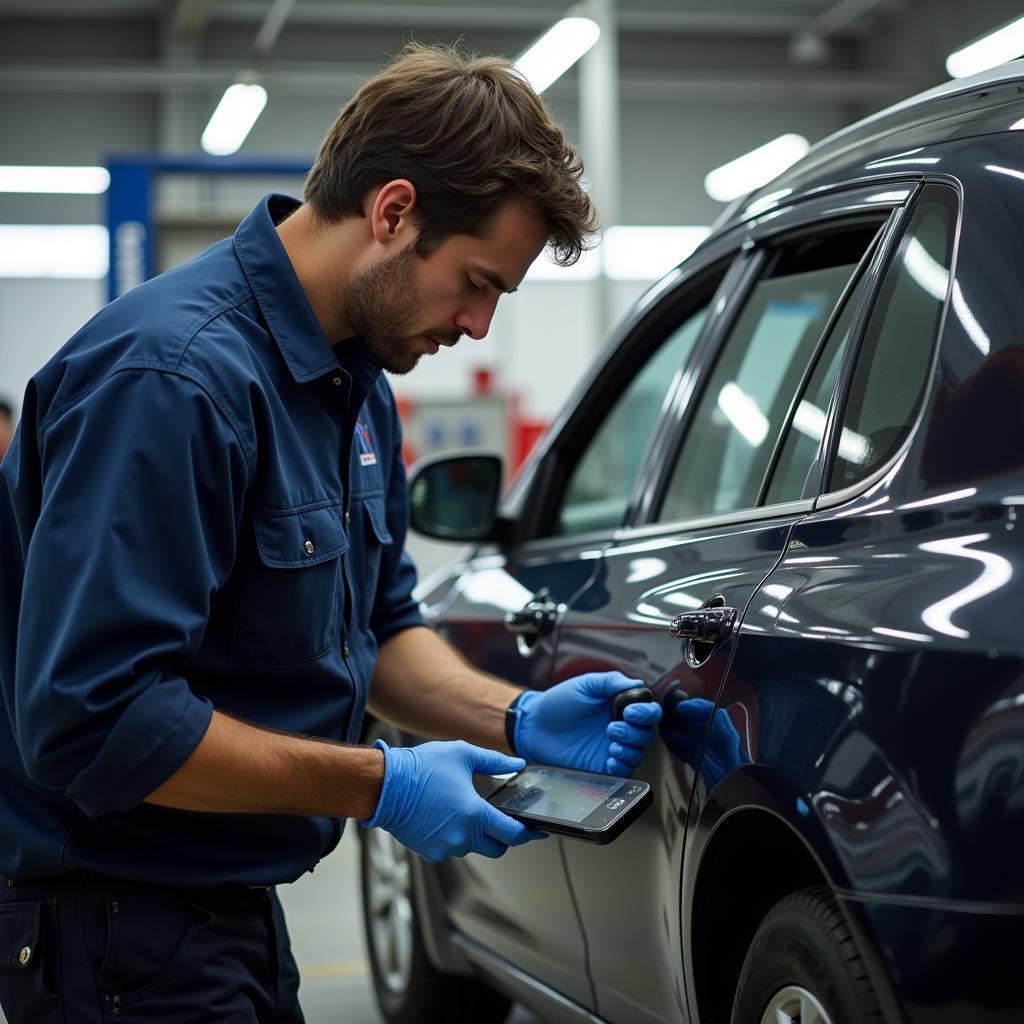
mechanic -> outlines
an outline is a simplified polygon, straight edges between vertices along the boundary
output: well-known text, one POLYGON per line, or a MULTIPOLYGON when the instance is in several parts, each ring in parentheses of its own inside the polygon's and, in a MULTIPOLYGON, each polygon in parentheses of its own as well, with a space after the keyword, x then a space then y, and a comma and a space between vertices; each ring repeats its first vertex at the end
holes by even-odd
POLYGON ((104 308, 28 383, 19 430, 0 471, 0 676, 6 713, 0 722, 0 1002, 11 1023, 301 1021, 297 974, 274 885, 299 878, 337 845, 346 818, 386 830, 427 860, 477 853, 492 857, 538 836, 478 797, 471 775, 516 771, 528 760, 626 775, 638 764, 661 713, 654 702, 628 707, 626 721, 611 722, 610 699, 636 682, 618 674, 586 675, 528 693, 475 671, 425 625, 412 597, 416 570, 404 552, 408 497, 394 397, 380 370, 405 374, 427 353, 486 335, 499 295, 513 291, 546 244, 563 265, 577 259, 595 228, 594 210, 580 183, 582 164, 534 92, 503 58, 467 58, 453 49, 411 45, 341 110, 307 179, 303 201, 267 196, 229 238, 191 262, 144 284, 104 308), (432 741, 410 748, 358 745, 366 703, 374 713, 432 741))

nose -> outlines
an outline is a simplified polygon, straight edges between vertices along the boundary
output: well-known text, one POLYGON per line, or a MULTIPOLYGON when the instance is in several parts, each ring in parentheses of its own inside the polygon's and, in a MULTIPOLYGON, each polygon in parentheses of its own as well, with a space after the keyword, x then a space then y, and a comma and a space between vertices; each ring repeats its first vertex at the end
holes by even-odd
POLYGON ((486 299, 478 303, 465 306, 454 318, 455 325, 465 334, 475 340, 479 340, 485 337, 488 332, 497 304, 497 297, 486 299))

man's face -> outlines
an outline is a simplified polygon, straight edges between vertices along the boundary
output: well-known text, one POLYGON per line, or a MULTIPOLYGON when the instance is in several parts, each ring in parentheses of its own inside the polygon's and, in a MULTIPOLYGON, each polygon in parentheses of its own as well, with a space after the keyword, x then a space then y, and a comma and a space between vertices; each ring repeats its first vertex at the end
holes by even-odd
POLYGON ((419 258, 412 245, 351 275, 342 299, 347 320, 363 340, 373 359, 390 373, 409 373, 423 355, 437 353, 440 347, 454 345, 464 333, 477 340, 486 336, 500 294, 514 291, 545 243, 545 225, 529 200, 509 199, 499 208, 486 239, 460 234, 447 238, 427 258, 419 258))

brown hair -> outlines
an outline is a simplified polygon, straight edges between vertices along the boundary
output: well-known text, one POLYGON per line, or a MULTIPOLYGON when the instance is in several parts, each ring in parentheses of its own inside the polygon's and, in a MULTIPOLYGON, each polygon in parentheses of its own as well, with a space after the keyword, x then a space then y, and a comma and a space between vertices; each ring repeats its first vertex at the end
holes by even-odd
POLYGON ((362 203, 369 189, 397 178, 407 178, 417 187, 416 218, 420 233, 415 250, 423 257, 453 233, 484 236, 498 207, 510 196, 519 195, 534 201, 547 227, 547 240, 556 263, 572 265, 588 247, 598 224, 594 207, 580 183, 583 163, 528 82, 504 58, 464 56, 454 47, 411 43, 379 74, 364 84, 344 107, 327 134, 305 184, 305 198, 319 219, 331 222, 362 214, 362 203))

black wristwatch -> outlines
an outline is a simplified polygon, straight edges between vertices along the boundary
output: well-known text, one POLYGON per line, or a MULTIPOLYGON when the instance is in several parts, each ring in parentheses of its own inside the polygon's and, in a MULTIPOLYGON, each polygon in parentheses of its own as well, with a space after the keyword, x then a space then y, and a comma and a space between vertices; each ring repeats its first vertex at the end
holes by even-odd
POLYGON ((513 754, 517 754, 515 742, 515 732, 518 713, 516 709, 518 703, 523 696, 527 691, 523 690, 516 696, 506 709, 504 723, 506 740, 509 747, 513 754))

